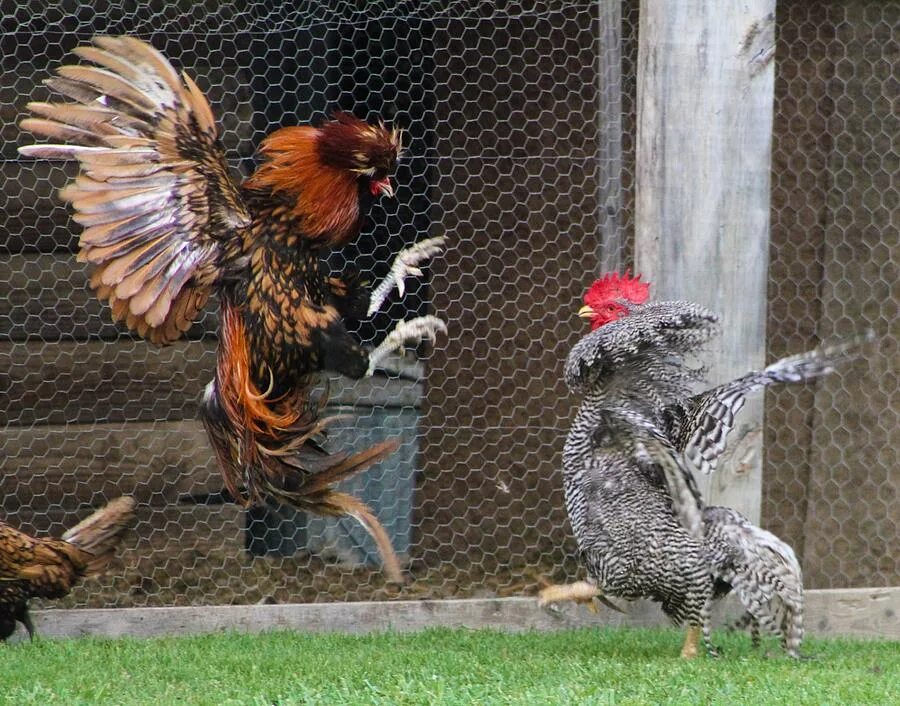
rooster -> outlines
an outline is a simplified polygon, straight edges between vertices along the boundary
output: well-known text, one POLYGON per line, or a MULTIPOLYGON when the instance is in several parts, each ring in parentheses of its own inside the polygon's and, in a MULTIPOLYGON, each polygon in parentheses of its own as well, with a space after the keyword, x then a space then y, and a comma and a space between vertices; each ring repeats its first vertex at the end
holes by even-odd
POLYGON ((549 586, 539 593, 541 605, 564 600, 587 602, 600 595, 656 599, 673 622, 689 624, 682 656, 695 657, 701 632, 709 654, 716 654, 710 640, 710 611, 714 601, 733 589, 755 623, 780 634, 788 654, 797 656, 802 634, 802 575, 792 548, 729 508, 704 507, 690 467, 713 471, 747 393, 770 384, 805 381, 831 372, 835 363, 853 354, 856 343, 785 358, 766 368, 697 395, 688 394, 703 372, 686 365, 685 357, 697 352, 717 333, 717 318, 705 308, 686 302, 649 302, 649 285, 627 274, 599 278, 588 291, 579 314, 590 321, 592 332, 577 343, 567 358, 565 374, 569 388, 584 396, 564 448, 564 488, 568 513, 590 580, 564 586, 549 586))
MULTIPOLYGON (((355 239, 375 198, 394 195, 390 178, 401 152, 401 133, 342 112, 317 127, 297 126, 278 129, 263 140, 260 149, 265 161, 240 185, 231 179, 213 113, 203 93, 185 72, 180 76, 159 52, 137 38, 101 36, 74 52, 88 64, 64 65, 45 83, 73 102, 33 102, 27 107, 37 116, 22 121, 21 128, 61 143, 21 146, 23 156, 79 160, 82 172, 60 195, 74 207, 74 220, 82 226, 78 259, 94 266, 90 281, 99 298, 108 302, 114 318, 154 344, 165 345, 182 337, 213 294, 219 295, 219 340, 215 376, 204 392, 201 414, 230 495, 245 506, 275 501, 323 515, 355 517, 375 539, 391 580, 401 581, 400 567, 384 528, 364 502, 334 489, 335 484, 393 453, 399 442, 389 439, 357 453, 327 453, 321 436, 333 418, 322 415, 323 399, 312 396, 314 374, 325 369, 357 379, 371 373, 388 352, 446 329, 433 315, 401 323, 372 353, 363 348, 348 331, 344 320, 364 317, 372 301, 357 272, 335 273, 327 269, 322 255, 355 239)), ((440 239, 432 239, 401 253, 390 273, 401 290, 404 276, 421 273, 415 265, 440 249, 440 239)), ((391 284, 377 288, 382 301, 391 284)))
POLYGON ((100 575, 109 562, 120 542, 122 535, 133 522, 135 505, 132 498, 124 496, 114 500, 65 533, 61 539, 37 539, 0 521, 0 641, 4 641, 12 635, 18 622, 22 623, 33 640, 35 630, 29 614, 28 601, 35 597, 52 599, 65 597, 79 579, 100 575))

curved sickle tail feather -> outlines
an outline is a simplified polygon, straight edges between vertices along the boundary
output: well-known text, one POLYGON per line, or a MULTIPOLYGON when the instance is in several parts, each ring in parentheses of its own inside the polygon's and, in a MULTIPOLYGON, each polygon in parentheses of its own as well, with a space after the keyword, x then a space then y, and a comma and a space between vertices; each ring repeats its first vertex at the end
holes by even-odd
POLYGON ((293 398, 269 399, 267 391, 261 391, 253 381, 250 365, 250 352, 241 311, 224 300, 221 309, 220 340, 218 350, 216 381, 219 398, 226 414, 239 428, 266 436, 275 436, 296 426, 304 418, 311 415, 314 419, 319 409, 312 409, 300 392, 293 398))
POLYGON ((135 500, 128 496, 123 496, 113 500, 65 533, 61 538, 91 555, 85 571, 85 576, 95 576, 102 572, 113 556, 121 541, 122 536, 134 520, 135 500))

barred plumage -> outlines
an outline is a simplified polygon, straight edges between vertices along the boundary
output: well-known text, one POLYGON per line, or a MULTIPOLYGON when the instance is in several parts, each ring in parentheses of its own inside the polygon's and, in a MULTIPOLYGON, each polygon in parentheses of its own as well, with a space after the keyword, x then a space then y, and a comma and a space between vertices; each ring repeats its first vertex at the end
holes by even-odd
POLYGON ((626 277, 602 279, 590 291, 581 315, 592 319, 595 330, 573 346, 564 370, 568 386, 584 396, 564 447, 564 489, 569 518, 591 581, 607 596, 654 598, 673 621, 691 626, 682 655, 693 656, 701 629, 708 652, 715 653, 710 640, 710 611, 713 601, 733 590, 756 624, 779 634, 789 655, 797 656, 803 632, 802 573, 791 547, 729 508, 705 507, 691 472, 692 464, 707 472, 713 470, 746 395, 769 384, 804 381, 831 372, 835 363, 858 351, 858 341, 783 359, 766 368, 698 395, 690 396, 690 386, 703 377, 703 369, 690 367, 685 359, 698 351, 718 332, 717 318, 703 307, 686 302, 646 303, 646 285, 626 277), (597 291, 610 299, 597 301, 597 291))
POLYGON ((621 301, 629 313, 584 337, 570 352, 565 371, 567 384, 584 397, 566 440, 564 451, 564 489, 568 514, 588 575, 604 594, 628 599, 649 598, 658 601, 671 620, 699 628, 715 589, 701 539, 692 536, 673 513, 673 503, 661 470, 646 446, 656 443, 668 443, 659 423, 659 409, 686 394, 690 384, 701 373, 686 366, 682 357, 698 349, 717 332, 716 318, 704 308, 684 302, 637 305, 621 301))

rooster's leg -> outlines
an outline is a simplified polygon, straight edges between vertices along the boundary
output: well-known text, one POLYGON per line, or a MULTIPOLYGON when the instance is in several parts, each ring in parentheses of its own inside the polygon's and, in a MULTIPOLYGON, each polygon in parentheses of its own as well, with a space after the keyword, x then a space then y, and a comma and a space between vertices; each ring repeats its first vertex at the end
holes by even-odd
POLYGON ((369 355, 369 363, 367 375, 371 376, 381 361, 394 351, 400 349, 407 343, 419 342, 426 338, 435 343, 438 330, 446 334, 447 330, 446 323, 434 316, 428 315, 401 322, 392 331, 369 355))
POLYGON ((367 315, 370 316, 380 309, 392 290, 396 287, 401 297, 405 294, 405 277, 410 276, 420 276, 424 273, 417 265, 442 251, 445 239, 442 235, 421 241, 403 250, 396 256, 389 273, 371 294, 367 315))
POLYGON ((36 633, 36 631, 26 604, 18 613, 16 617, 18 621, 22 623, 29 635, 29 639, 33 641, 36 633))
POLYGON ((681 652, 681 657, 687 659, 692 659, 698 656, 698 645, 701 634, 701 626, 688 626, 686 637, 681 652))
POLYGON ((719 657, 719 651, 712 643, 711 632, 712 634, 712 615, 711 617, 712 606, 709 600, 701 610, 700 614, 702 626, 701 630, 704 645, 710 657, 719 657))
POLYGON ((538 593, 540 607, 561 602, 571 601, 581 604, 585 604, 591 612, 597 613, 598 609, 594 600, 596 598, 605 605, 619 612, 624 611, 606 598, 597 586, 586 581, 579 581, 569 584, 555 584, 547 586, 538 593))
POLYGON ((754 649, 758 649, 761 645, 760 628, 759 622, 754 618, 751 617, 750 629, 751 639, 751 644, 754 649))

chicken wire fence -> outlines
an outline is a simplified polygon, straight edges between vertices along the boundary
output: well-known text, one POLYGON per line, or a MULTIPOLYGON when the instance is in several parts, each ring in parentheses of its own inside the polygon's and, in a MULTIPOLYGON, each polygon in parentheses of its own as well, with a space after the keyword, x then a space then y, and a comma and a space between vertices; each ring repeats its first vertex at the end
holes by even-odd
MULTIPOLYGON (((604 263, 631 262, 638 2, 624 2, 615 14, 598 2, 129 2, 2 4, 2 231, 0 329, 3 519, 31 533, 56 534, 117 494, 132 494, 139 502, 138 521, 113 572, 76 590, 63 604, 98 607, 523 595, 533 593, 544 578, 563 581, 580 575, 561 494, 560 454, 574 402, 561 379, 564 356, 584 330, 574 315, 585 287, 604 263), (86 286, 85 270, 73 258, 78 232, 54 192, 75 174, 72 165, 23 160, 16 153, 25 103, 49 97, 40 80, 95 33, 130 34, 146 39, 193 76, 211 99, 234 170, 250 173, 260 139, 279 126, 310 122, 337 107, 404 126, 408 136, 396 200, 378 204, 358 244, 332 257, 349 259, 377 281, 404 244, 445 233, 449 249, 383 313, 355 328, 372 345, 401 317, 430 312, 447 320, 450 334, 412 359, 394 361, 400 373, 355 383, 332 379, 331 406, 353 415, 331 440, 336 448, 361 447, 391 435, 404 441, 396 455, 350 483, 384 521, 411 579, 403 588, 386 583, 367 535, 349 521, 327 521, 288 511, 249 510, 223 502, 221 480, 196 413, 201 390, 213 374, 216 318, 213 306, 182 343, 159 350, 117 328, 86 286)), ((768 326, 770 359, 871 326, 879 341, 871 358, 818 384, 768 393, 762 524, 796 546, 811 588, 900 584, 897 553, 898 343, 898 117, 890 96, 897 96, 900 2, 778 3, 768 326)))

